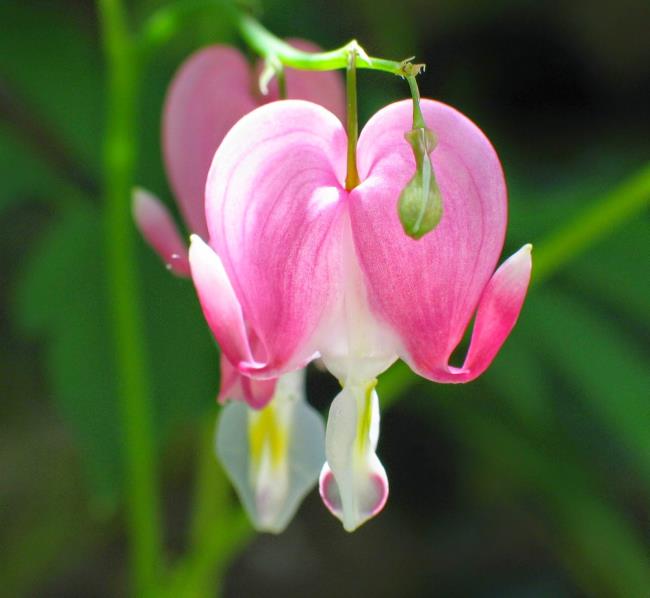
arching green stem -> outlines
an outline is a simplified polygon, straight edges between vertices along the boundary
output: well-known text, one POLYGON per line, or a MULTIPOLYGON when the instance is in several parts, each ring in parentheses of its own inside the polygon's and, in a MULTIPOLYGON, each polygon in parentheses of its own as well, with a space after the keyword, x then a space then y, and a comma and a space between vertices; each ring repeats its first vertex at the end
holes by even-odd
POLYGON ((255 19, 239 10, 232 2, 225 0, 188 0, 167 5, 154 12, 144 24, 140 37, 140 50, 145 55, 150 56, 154 50, 168 42, 181 30, 187 21, 202 13, 211 13, 229 19, 238 30, 249 46, 265 58, 274 57, 287 67, 302 70, 334 70, 348 68, 350 50, 357 50, 355 64, 356 68, 381 71, 404 77, 410 74, 408 61, 397 61, 368 56, 355 40, 348 43, 332 51, 313 53, 298 50, 270 32, 255 19))

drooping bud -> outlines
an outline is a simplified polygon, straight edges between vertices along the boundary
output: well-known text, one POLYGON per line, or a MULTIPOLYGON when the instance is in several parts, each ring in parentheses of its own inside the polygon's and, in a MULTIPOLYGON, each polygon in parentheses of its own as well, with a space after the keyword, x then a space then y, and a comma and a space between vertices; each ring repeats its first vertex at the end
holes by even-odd
POLYGON ((405 133, 405 138, 411 147, 413 152, 416 164, 416 172, 401 192, 398 202, 398 214, 406 235, 418 240, 436 227, 442 216, 442 200, 439 188, 436 181, 430 155, 436 144, 436 139, 432 131, 427 128, 421 111, 419 91, 415 77, 424 67, 424 65, 414 65, 408 60, 403 63, 402 70, 409 84, 413 101, 413 126, 411 130, 405 133))
POLYGON ((442 217, 442 201, 429 154, 435 146, 435 137, 429 129, 422 127, 413 129, 405 133, 405 138, 411 146, 416 162, 416 172, 401 192, 398 203, 398 214, 403 227, 406 234, 417 240, 435 228, 442 217))

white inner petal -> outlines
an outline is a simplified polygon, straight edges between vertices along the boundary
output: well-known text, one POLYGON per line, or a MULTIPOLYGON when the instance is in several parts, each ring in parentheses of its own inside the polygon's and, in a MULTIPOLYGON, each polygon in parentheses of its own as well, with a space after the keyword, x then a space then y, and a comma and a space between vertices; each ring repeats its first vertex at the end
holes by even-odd
POLYGON ((338 299, 317 334, 317 342, 323 361, 330 372, 343 382, 359 383, 373 379, 390 366, 397 358, 399 342, 395 334, 375 318, 368 303, 365 283, 354 245, 348 211, 343 215, 342 252, 341 272, 343 281, 338 299))
POLYGON ((322 417, 304 401, 304 369, 281 377, 278 381, 273 399, 264 409, 257 411, 250 409, 244 402, 234 401, 225 406, 219 418, 216 443, 217 454, 232 481, 253 524, 260 531, 279 533, 287 526, 305 495, 315 483, 324 458, 324 429, 322 417))
POLYGON ((387 497, 388 485, 384 469, 375 453, 379 429, 379 412, 377 395, 374 389, 375 381, 364 384, 346 385, 334 400, 330 409, 326 433, 326 450, 327 462, 321 472, 320 483, 321 494, 328 508, 341 519, 346 530, 352 531, 378 512, 383 506, 387 497))

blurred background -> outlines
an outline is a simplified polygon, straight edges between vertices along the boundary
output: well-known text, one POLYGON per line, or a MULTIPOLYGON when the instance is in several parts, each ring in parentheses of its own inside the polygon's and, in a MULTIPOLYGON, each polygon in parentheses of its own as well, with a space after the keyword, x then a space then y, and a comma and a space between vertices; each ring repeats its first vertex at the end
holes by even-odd
MULTIPOLYGON (((543 260, 517 327, 487 374, 469 385, 445 386, 418 380, 401 367, 385 375, 377 390, 386 398, 379 450, 392 486, 386 511, 350 536, 311 493, 283 536, 251 536, 226 569, 223 596, 272 596, 481 597, 650 596, 650 232, 647 207, 650 149, 650 4, 645 0, 545 2, 519 1, 391 0, 263 0, 260 20, 277 35, 309 38, 329 49, 356 37, 370 54, 399 60, 413 55, 428 65, 420 81, 422 94, 454 105, 480 125, 500 153, 510 190, 510 221, 504 255, 531 241, 543 260), (565 239, 605 203, 594 233, 580 250, 552 259, 553 238, 565 239), (616 206, 645 184, 646 204, 622 216, 616 206)), ((102 142, 106 126, 105 68, 95 7, 85 0, 3 0, 0 4, 0 575, 5 596, 112 596, 125 594, 128 579, 121 432, 117 394, 120 389, 110 336, 102 222, 102 142)), ((138 237, 137 246, 148 364, 152 379, 168 559, 184 551, 197 458, 197 431, 215 419, 218 357, 188 281, 171 277, 138 237)), ((162 167, 159 132, 164 91, 176 67, 196 48, 215 41, 243 45, 225 19, 197 19, 151 60, 141 76, 136 181, 174 205, 162 167)), ((359 94, 363 121, 385 103, 409 96, 405 82, 384 74, 361 72, 359 94)), ((333 378, 314 370, 309 372, 309 399, 323 411, 337 390, 333 378)), ((143 0, 128 3, 134 27, 162 3, 143 0)))

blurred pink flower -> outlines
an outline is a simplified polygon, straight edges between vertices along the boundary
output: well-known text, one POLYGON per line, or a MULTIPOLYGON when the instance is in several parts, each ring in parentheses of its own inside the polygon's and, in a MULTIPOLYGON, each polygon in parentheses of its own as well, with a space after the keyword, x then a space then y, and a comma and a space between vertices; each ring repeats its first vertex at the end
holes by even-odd
POLYGON ((206 186, 206 210, 209 245, 193 235, 189 255, 192 275, 205 316, 224 354, 240 373, 260 379, 276 377, 304 366, 318 355, 343 387, 331 405, 326 436, 326 463, 321 473, 321 494, 328 507, 350 531, 381 510, 386 500, 389 484, 375 451, 380 427, 375 378, 399 357, 421 376, 437 382, 468 382, 486 370, 517 320, 527 289, 531 268, 530 245, 524 246, 495 270, 503 246, 507 216, 506 188, 499 159, 487 138, 468 118, 446 105, 430 100, 422 100, 424 119, 438 140, 430 156, 443 201, 443 218, 433 231, 417 242, 404 234, 397 213, 397 199, 415 170, 414 157, 403 135, 412 128, 412 102, 390 104, 373 116, 360 134, 357 151, 360 185, 348 192, 345 187, 347 137, 338 117, 315 103, 296 100, 262 106, 241 119, 227 134, 213 159, 206 186), (449 365, 449 358, 476 314, 468 355, 461 366, 449 365))

